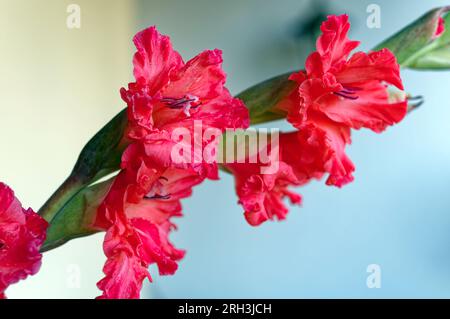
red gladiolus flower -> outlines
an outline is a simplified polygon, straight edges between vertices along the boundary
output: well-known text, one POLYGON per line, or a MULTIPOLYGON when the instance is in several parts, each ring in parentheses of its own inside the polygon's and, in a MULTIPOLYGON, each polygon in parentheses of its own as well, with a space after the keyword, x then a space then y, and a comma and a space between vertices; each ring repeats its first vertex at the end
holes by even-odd
POLYGON ((282 201, 286 196, 292 204, 301 204, 301 196, 288 190, 288 187, 300 185, 291 167, 284 162, 280 162, 277 172, 272 174, 265 174, 261 173, 261 165, 256 163, 248 163, 244 164, 234 163, 226 166, 235 177, 236 181, 236 191, 239 198, 239 202, 244 208, 244 215, 248 223, 253 226, 257 226, 266 221, 275 219, 280 220, 285 219, 288 212, 287 208, 282 201))
MULTIPOLYGON (((192 137, 204 134, 209 129, 216 129, 222 131, 226 128, 237 128, 248 127, 249 123, 248 111, 240 100, 233 98, 228 90, 224 87, 226 76, 221 67, 222 61, 222 55, 220 50, 204 51, 185 64, 178 53, 172 49, 169 38, 158 33, 154 26, 137 34, 134 39, 137 51, 134 57, 134 74, 137 82, 129 84, 128 89, 121 89, 122 97, 128 106, 129 132, 128 136, 133 140, 140 140, 145 145, 147 156, 152 158, 156 165, 184 168, 189 167, 210 178, 218 179, 218 171, 216 162, 208 163, 201 159, 201 154, 195 152, 190 139, 186 148, 192 148, 188 160, 178 163, 171 157, 174 146, 180 142, 172 137, 175 130, 189 131, 192 137), (201 122, 201 131, 196 131, 194 125, 201 122)), ((204 149, 214 142, 200 137, 199 148, 204 149)))
MULTIPOLYGON (((360 44, 356 41, 352 41, 347 38, 347 33, 350 27, 347 15, 331 16, 321 26, 322 34, 317 41, 317 50, 310 55, 306 62, 306 72, 300 72, 291 75, 290 79, 298 83, 298 89, 276 107, 288 112, 288 120, 300 131, 309 130, 313 136, 320 137, 321 141, 325 146, 321 152, 315 153, 322 159, 313 161, 324 164, 316 167, 317 173, 328 172, 327 184, 341 186, 353 180, 354 165, 345 153, 345 146, 351 143, 351 129, 368 128, 378 133, 383 131, 386 127, 401 121, 406 114, 407 108, 407 101, 391 101, 388 92, 388 85, 393 85, 402 91, 403 87, 399 72, 399 66, 393 53, 386 49, 368 53, 358 52, 349 57, 351 52, 360 44)), ((316 138, 311 138, 314 143, 316 138)))
POLYGON ((12 191, 6 184, 0 183, 0 298, 5 298, 4 292, 8 286, 38 272, 41 264, 42 255, 38 252, 46 237, 47 222, 38 215, 31 209, 24 210, 12 191))
POLYGON ((107 230, 104 246, 104 250, 108 260, 104 268, 106 277, 99 282, 98 286, 103 292, 102 298, 139 298, 142 283, 145 278, 152 280, 147 269, 150 264, 157 263, 161 275, 173 274, 177 268, 177 263, 184 255, 184 251, 175 248, 169 241, 169 232, 176 227, 169 219, 182 216, 180 199, 190 196, 192 187, 202 181, 201 177, 193 171, 176 169, 167 169, 162 176, 153 175, 151 170, 139 172, 150 179, 155 178, 157 182, 153 183, 151 193, 135 202, 127 196, 133 192, 134 182, 126 179, 131 176, 125 170, 117 177, 111 190, 100 208, 100 212, 104 211, 106 215, 100 216, 106 219, 97 221, 97 226, 107 230))
POLYGON ((250 157, 246 158, 245 163, 226 163, 226 168, 235 176, 236 191, 239 198, 239 203, 244 207, 244 215, 248 223, 253 226, 257 226, 268 220, 283 220, 289 212, 283 201, 286 197, 292 204, 301 205, 301 196, 289 190, 289 188, 302 185, 313 179, 320 179, 324 173, 318 172, 317 167, 322 167, 331 155, 316 156, 319 152, 323 154, 326 144, 325 136, 313 127, 305 126, 303 130, 297 132, 283 133, 279 134, 278 147, 274 149, 270 142, 267 147, 258 150, 258 156, 254 156, 257 160, 256 164, 251 162, 250 157), (278 151, 278 157, 267 155, 263 156, 271 159, 268 163, 262 163, 260 159, 262 158, 261 153, 270 154, 278 151), (272 172, 263 171, 263 167, 272 166, 278 160, 277 169, 272 172))
POLYGON ((258 225, 267 220, 285 218, 288 211, 282 200, 287 196, 293 204, 301 203, 301 197, 289 191, 287 187, 303 185, 313 179, 319 179, 328 172, 327 184, 341 186, 352 181, 355 167, 345 152, 346 145, 351 143, 351 129, 368 128, 378 133, 383 131, 388 126, 397 123, 405 116, 407 109, 407 101, 391 101, 388 92, 388 84, 403 89, 395 56, 387 49, 369 53, 358 52, 349 57, 351 53, 360 43, 348 40, 347 35, 350 26, 347 15, 329 17, 321 26, 322 34, 317 41, 317 50, 310 55, 306 62, 306 72, 293 73, 289 79, 298 83, 297 88, 275 107, 288 113, 287 118, 299 131, 279 134, 279 171, 273 174, 261 174, 261 163, 247 164, 234 163, 225 165, 235 176, 239 203, 243 205, 247 221, 252 225, 258 225))
POLYGON ((122 170, 116 178, 98 211, 95 227, 108 231, 103 248, 108 259, 104 269, 105 277, 97 285, 103 292, 102 298, 138 298, 143 280, 150 277, 147 269, 150 264, 156 263, 161 274, 173 274, 177 268, 177 261, 183 257, 184 252, 175 248, 169 241, 169 233, 175 227, 170 220, 174 217, 182 216, 180 199, 190 196, 193 187, 207 178, 218 179, 218 169, 215 157, 218 141, 217 137, 227 128, 244 128, 249 126, 248 111, 240 100, 233 98, 224 86, 225 75, 221 68, 222 59, 220 50, 204 51, 185 64, 178 53, 172 49, 169 38, 161 35, 152 27, 137 34, 134 39, 137 50, 133 62, 136 81, 121 91, 122 97, 128 106, 128 125, 127 136, 131 142, 122 157, 122 170), (180 161, 174 158, 174 150, 181 145, 182 150, 178 155, 185 160, 180 161), (208 150, 211 157, 208 161, 204 159, 204 150, 208 150))

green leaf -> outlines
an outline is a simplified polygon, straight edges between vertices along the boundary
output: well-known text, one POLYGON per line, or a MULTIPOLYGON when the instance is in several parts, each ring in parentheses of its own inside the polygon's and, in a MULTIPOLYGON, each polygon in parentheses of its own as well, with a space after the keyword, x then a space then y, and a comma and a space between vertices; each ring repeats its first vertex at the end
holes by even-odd
POLYGON ((287 73, 270 79, 260 83, 247 89, 235 97, 242 99, 249 110, 251 122, 251 124, 258 124, 284 118, 285 114, 280 112, 274 111, 274 106, 284 98, 289 95, 296 86, 295 82, 291 81, 288 79, 291 73, 287 73))
MULTIPOLYGON (((374 48, 374 50, 379 50, 386 47, 394 53, 399 63, 402 67, 427 69, 426 68, 440 69, 448 68, 449 63, 447 59, 448 53, 443 52, 447 52, 450 39, 450 31, 448 27, 441 36, 436 39, 435 34, 439 19, 442 15, 450 9, 450 7, 442 7, 431 10, 427 13, 374 48), (428 57, 429 54, 437 55, 434 58, 428 57), (435 49, 439 51, 434 53, 435 49), (432 59, 433 63, 428 60, 432 59)), ((447 14, 446 19, 446 26, 448 26, 448 20, 449 16, 447 14)))

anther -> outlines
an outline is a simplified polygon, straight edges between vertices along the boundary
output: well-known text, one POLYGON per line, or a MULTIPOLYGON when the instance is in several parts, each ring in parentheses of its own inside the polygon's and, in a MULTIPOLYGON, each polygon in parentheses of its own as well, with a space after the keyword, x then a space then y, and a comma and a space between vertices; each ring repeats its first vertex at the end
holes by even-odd
POLYGON ((186 95, 181 98, 174 98, 166 97, 161 99, 161 102, 165 103, 169 108, 174 109, 183 109, 183 111, 189 118, 190 114, 190 109, 194 109, 201 105, 201 103, 199 103, 199 98, 196 96, 188 94, 189 95, 186 95))
POLYGON ((408 96, 407 98, 408 102, 408 106, 407 111, 409 112, 417 108, 422 105, 425 101, 423 96, 413 96, 415 97, 408 96))
POLYGON ((356 91, 360 91, 361 89, 362 88, 348 86, 344 86, 342 90, 338 92, 332 92, 336 95, 347 99, 354 100, 358 99, 359 98, 357 94, 356 96, 356 91))
POLYGON ((164 195, 156 194, 152 196, 150 196, 146 195, 145 198, 148 199, 152 200, 155 199, 159 199, 166 200, 171 198, 171 194, 164 195))
POLYGON ((353 96, 349 94, 344 93, 340 93, 343 91, 339 92, 334 92, 334 94, 347 99, 354 100, 358 99, 360 97, 356 96, 353 96))

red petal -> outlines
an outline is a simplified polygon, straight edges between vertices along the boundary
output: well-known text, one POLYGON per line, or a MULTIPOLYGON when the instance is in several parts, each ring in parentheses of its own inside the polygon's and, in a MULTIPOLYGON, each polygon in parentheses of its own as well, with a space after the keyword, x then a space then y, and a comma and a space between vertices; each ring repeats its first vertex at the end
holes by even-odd
POLYGON ((218 49, 210 51, 211 50, 204 51, 186 63, 186 65, 178 72, 172 76, 170 85, 165 89, 163 94, 167 97, 178 98, 182 97, 188 94, 196 96, 202 101, 206 101, 218 97, 222 92, 226 77, 226 76, 221 67, 222 61, 222 52, 218 49))
POLYGON ((102 280, 97 283, 98 288, 103 291, 101 299, 135 299, 139 298, 143 280, 146 278, 150 279, 150 275, 147 270, 147 265, 141 261, 140 257, 135 252, 135 246, 138 241, 137 237, 129 227, 118 219, 115 224, 109 229, 105 237, 104 248, 105 254, 108 259, 103 269, 105 276, 102 280))
POLYGON ((324 151, 325 156, 330 158, 325 165, 325 171, 329 173, 329 177, 326 181, 327 185, 332 185, 340 187, 354 180, 352 173, 354 172, 355 168, 349 157, 345 153, 345 149, 346 145, 351 143, 350 130, 347 126, 339 125, 319 114, 311 114, 309 123, 313 124, 326 135, 327 147, 324 151))
POLYGON ((133 59, 134 69, 134 75, 137 82, 147 86, 149 95, 152 95, 164 87, 169 81, 171 72, 177 70, 183 66, 183 62, 181 57, 177 52, 173 50, 169 37, 161 35, 156 29, 157 28, 153 26, 142 31, 136 34, 133 40, 137 49, 133 59))
POLYGON ((288 197, 292 204, 300 204, 302 200, 300 196, 287 190, 289 186, 300 185, 290 166, 283 162, 279 162, 279 168, 276 173, 270 174, 261 174, 261 164, 239 163, 228 164, 227 166, 234 175, 236 182, 236 191, 239 198, 239 202, 243 207, 245 212, 244 215, 248 223, 253 226, 257 226, 266 221, 276 219, 281 220, 285 219, 288 213, 288 209, 283 202, 284 197, 288 197))
POLYGON ((172 226, 171 222, 166 221, 163 223, 157 225, 143 219, 132 219, 131 224, 139 237, 141 244, 138 248, 138 252, 140 257, 145 263, 150 264, 157 263, 159 271, 161 275, 170 275, 174 274, 178 267, 177 261, 184 257, 184 251, 176 249, 170 242, 168 236, 172 226))
POLYGON ((400 122, 406 114, 407 110, 407 100, 396 103, 390 103, 386 86, 382 85, 378 81, 374 81, 358 85, 360 89, 355 94, 359 97, 355 100, 348 99, 331 94, 321 99, 320 104, 320 110, 332 120, 336 122, 344 124, 355 129, 359 129, 363 127, 368 128, 378 133, 386 129, 386 127, 400 122))
POLYGON ((345 61, 351 52, 353 50, 359 45, 359 41, 350 41, 347 36, 350 26, 347 15, 342 15, 338 16, 330 15, 327 20, 322 23, 321 27, 322 35, 317 40, 316 47, 317 45, 317 52, 322 56, 325 73, 330 66, 345 61))
POLYGON ((381 51, 372 52, 368 54, 361 52, 356 53, 351 57, 349 61, 342 65, 341 69, 336 72, 336 77, 338 81, 344 85, 354 85, 358 86, 357 83, 362 83, 375 80, 382 81, 393 85, 402 90, 403 86, 400 76, 400 68, 394 55, 390 50, 386 49, 379 50, 381 51))
POLYGON ((325 166, 330 159, 334 152, 329 149, 329 141, 325 131, 318 129, 314 124, 305 124, 300 131, 288 133, 282 133, 280 136, 280 145, 282 152, 281 156, 283 161, 292 167, 294 173, 300 183, 304 184, 308 182, 312 179, 320 179, 325 172, 325 166))

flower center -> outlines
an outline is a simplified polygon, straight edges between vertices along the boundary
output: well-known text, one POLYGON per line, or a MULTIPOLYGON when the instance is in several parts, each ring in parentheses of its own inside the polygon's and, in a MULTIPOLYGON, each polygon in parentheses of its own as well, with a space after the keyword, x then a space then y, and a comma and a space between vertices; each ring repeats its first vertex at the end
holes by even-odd
POLYGON ((145 197, 147 199, 160 199, 165 200, 170 199, 171 195, 172 194, 168 194, 162 195, 163 190, 163 186, 164 186, 161 181, 162 180, 166 182, 168 182, 168 180, 166 177, 162 176, 155 182, 155 184, 151 190, 145 197))
POLYGON ((336 95, 346 99, 355 100, 359 98, 358 94, 357 96, 356 93, 356 92, 361 90, 361 88, 356 87, 344 86, 342 90, 338 92, 332 92, 336 95))
POLYGON ((161 102, 165 103, 169 108, 174 109, 183 109, 183 111, 186 115, 186 116, 190 117, 190 109, 194 109, 201 105, 201 103, 199 103, 199 99, 198 97, 194 95, 189 94, 187 95, 186 95, 181 98, 177 98, 165 97, 161 99, 161 102))

